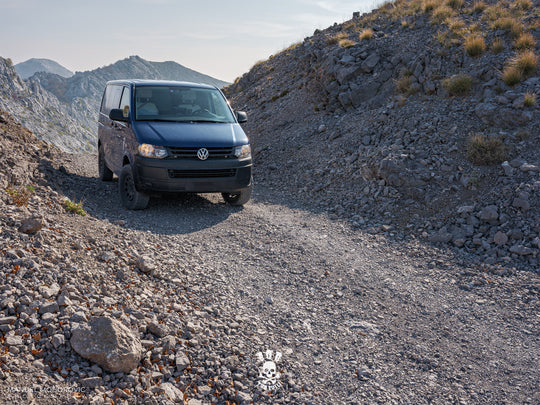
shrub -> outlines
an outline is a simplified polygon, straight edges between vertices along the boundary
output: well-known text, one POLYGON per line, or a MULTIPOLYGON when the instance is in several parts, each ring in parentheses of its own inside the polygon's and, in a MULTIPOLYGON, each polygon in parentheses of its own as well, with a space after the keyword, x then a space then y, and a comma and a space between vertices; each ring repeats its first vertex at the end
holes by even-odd
POLYGON ((523 31, 523 26, 521 22, 514 18, 510 17, 503 17, 496 20, 493 24, 493 29, 501 29, 506 31, 510 33, 515 38, 519 36, 523 31))
POLYGON ((529 10, 532 6, 532 1, 530 0, 515 0, 513 4, 514 7, 523 10, 529 10))
POLYGON ((536 94, 532 92, 526 92, 524 96, 524 106, 529 107, 531 107, 535 105, 536 101, 536 94))
POLYGON ((329 45, 333 44, 337 44, 342 40, 347 38, 348 36, 348 34, 344 32, 342 32, 330 37, 328 37, 327 42, 329 45))
POLYGON ((472 84, 472 77, 466 74, 459 74, 443 80, 442 84, 445 89, 452 95, 457 96, 461 96, 465 95, 470 91, 472 84))
POLYGON ((502 73, 502 78, 505 83, 510 86, 513 86, 517 84, 522 80, 523 76, 523 75, 520 69, 513 65, 509 65, 507 66, 506 66, 502 73))
POLYGON ((466 38, 465 43, 465 49, 468 55, 473 57, 482 54, 485 49, 485 42, 483 37, 478 35, 471 35, 466 38))
POLYGON ((359 39, 363 41, 364 40, 368 40, 372 38, 373 36, 373 30, 370 28, 365 28, 359 35, 359 39))
POLYGON ((434 0, 425 0, 423 4, 423 9, 425 13, 427 13, 431 12, 437 8, 440 4, 440 1, 434 0))
POLYGON ((491 48, 494 54, 497 54, 503 51, 504 49, 504 43, 502 39, 498 38, 496 38, 493 42, 491 48))
POLYGON ((5 190, 12 199, 13 203, 19 207, 26 206, 31 196, 35 192, 35 188, 33 186, 29 186, 16 188, 9 186, 5 190))
POLYGON ((343 48, 349 48, 355 45, 355 42, 349 39, 345 38, 346 39, 341 39, 339 42, 339 46, 343 48))
POLYGON ((483 12, 486 8, 487 7, 486 2, 485 4, 483 0, 478 0, 473 3, 472 9, 474 13, 479 13, 483 12))
POLYGON ((441 23, 443 22, 454 15, 454 11, 450 7, 443 5, 442 5, 438 7, 433 11, 433 20, 437 23, 441 23))
POLYGON ((519 54, 512 62, 518 69, 520 69, 525 76, 529 76, 535 72, 538 66, 538 59, 532 50, 528 50, 519 54))
POLYGON ((504 161, 508 159, 508 150, 500 137, 492 137, 490 138, 482 134, 475 134, 470 136, 467 143, 466 151, 467 159, 477 165, 489 165, 502 163, 504 161))
POLYGON ((82 202, 77 203, 73 202, 68 199, 67 198, 64 202, 64 207, 66 211, 71 212, 72 212, 79 215, 84 216, 88 213, 84 210, 82 206, 82 202))
POLYGON ((464 1, 462 0, 446 0, 445 3, 447 6, 455 10, 456 10, 460 9, 463 5, 464 1))
POLYGON ((516 40, 514 45, 516 49, 521 50, 531 49, 535 47, 536 43, 532 34, 530 33, 522 33, 516 40))

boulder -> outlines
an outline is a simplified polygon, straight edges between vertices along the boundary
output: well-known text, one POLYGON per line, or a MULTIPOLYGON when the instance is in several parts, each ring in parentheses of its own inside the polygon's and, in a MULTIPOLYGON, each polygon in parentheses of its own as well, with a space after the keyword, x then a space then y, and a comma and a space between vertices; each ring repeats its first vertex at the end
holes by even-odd
POLYGON ((111 372, 123 372, 127 373, 136 368, 142 356, 142 346, 139 338, 132 333, 133 332, 121 323, 111 318, 103 316, 104 317, 92 317, 87 324, 73 330, 70 342, 73 350, 84 358, 96 363, 103 368, 111 372))

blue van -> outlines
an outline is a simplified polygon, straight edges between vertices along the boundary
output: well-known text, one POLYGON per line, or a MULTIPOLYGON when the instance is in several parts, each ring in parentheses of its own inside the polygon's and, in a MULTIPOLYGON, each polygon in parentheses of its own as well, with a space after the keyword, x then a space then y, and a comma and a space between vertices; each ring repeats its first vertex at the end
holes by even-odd
POLYGON ((239 124, 248 121, 245 112, 233 112, 222 92, 214 86, 184 82, 144 80, 116 80, 107 83, 102 100, 98 123, 98 156, 99 178, 104 181, 111 181, 115 173, 119 179, 119 190, 123 207, 134 210, 146 208, 151 194, 191 192, 200 193, 221 192, 225 201, 233 205, 243 205, 251 198, 252 180, 252 160, 249 140, 239 124))

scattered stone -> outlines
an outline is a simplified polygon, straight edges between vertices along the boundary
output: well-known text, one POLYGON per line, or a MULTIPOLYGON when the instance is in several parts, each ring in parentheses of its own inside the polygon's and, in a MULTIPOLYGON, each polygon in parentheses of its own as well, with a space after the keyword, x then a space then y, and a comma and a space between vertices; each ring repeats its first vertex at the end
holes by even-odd
POLYGON ((43 219, 41 218, 32 217, 26 219, 22 221, 20 228, 19 226, 19 231, 23 233, 30 234, 35 234, 40 231, 43 227, 44 226, 43 219))
POLYGON ((506 244, 508 240, 508 236, 504 233, 500 231, 498 231, 494 236, 494 243, 499 246, 505 245, 506 244))
POLYGON ((72 347, 79 355, 96 363, 110 372, 128 372, 136 368, 142 356, 142 348, 139 337, 133 335, 133 332, 121 323, 109 317, 92 317, 86 325, 83 325, 73 330, 70 342, 72 347))

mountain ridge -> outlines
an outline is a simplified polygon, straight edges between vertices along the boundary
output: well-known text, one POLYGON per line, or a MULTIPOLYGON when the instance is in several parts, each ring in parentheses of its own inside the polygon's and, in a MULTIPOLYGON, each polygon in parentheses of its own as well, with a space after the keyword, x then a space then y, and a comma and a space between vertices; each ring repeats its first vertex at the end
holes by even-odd
POLYGON ((48 141, 65 151, 78 152, 92 152, 96 151, 97 127, 97 116, 105 83, 110 80, 125 78, 156 79, 195 81, 214 85, 221 87, 228 83, 185 67, 175 62, 155 62, 147 61, 138 56, 132 56, 88 72, 76 72, 73 76, 66 78, 54 73, 46 72, 38 72, 25 80, 21 79, 9 60, 0 58, 0 81, 5 84, 0 89, 0 107, 10 113, 39 137, 48 141))
POLYGON ((55 61, 50 59, 36 58, 32 58, 25 61, 14 65, 15 69, 22 79, 26 79, 30 77, 34 74, 38 72, 45 72, 50 73, 57 74, 62 77, 68 78, 74 75, 74 73, 66 68, 55 61))

